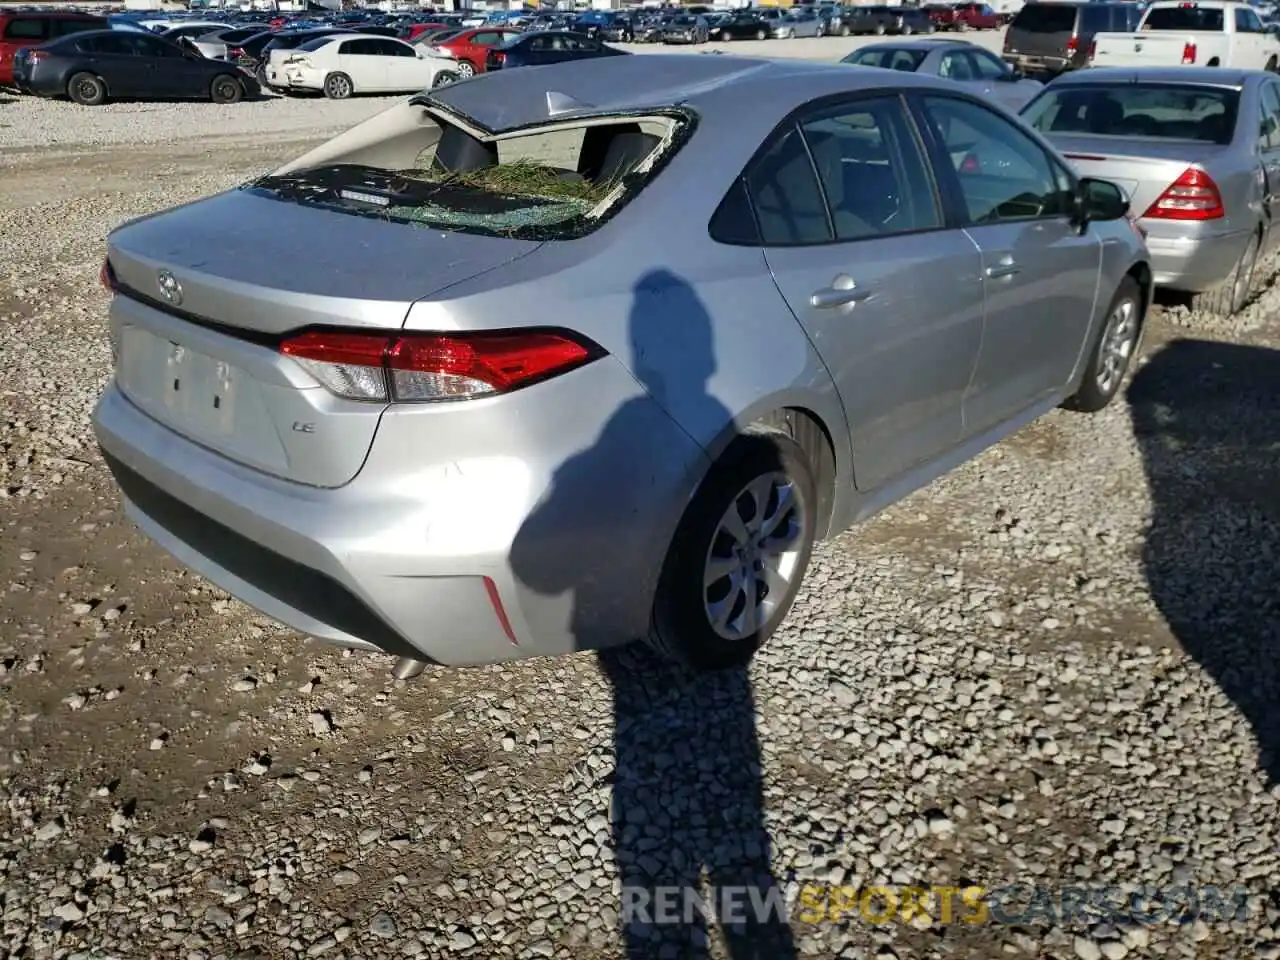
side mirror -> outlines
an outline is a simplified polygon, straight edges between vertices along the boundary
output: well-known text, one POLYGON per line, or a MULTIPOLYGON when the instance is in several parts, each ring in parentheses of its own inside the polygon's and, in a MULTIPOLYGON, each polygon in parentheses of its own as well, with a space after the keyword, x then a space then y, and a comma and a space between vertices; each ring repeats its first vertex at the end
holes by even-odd
POLYGON ((1106 180, 1085 177, 1080 180, 1077 195, 1077 207, 1078 217, 1082 225, 1092 221, 1112 221, 1124 217, 1129 211, 1130 203, 1123 191, 1115 184, 1106 180))

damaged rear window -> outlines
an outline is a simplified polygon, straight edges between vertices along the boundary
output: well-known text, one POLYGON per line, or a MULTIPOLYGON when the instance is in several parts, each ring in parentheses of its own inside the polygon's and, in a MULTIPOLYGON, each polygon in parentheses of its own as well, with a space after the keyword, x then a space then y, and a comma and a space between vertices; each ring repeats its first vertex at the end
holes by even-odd
POLYGON ((544 125, 494 137, 472 132, 440 115, 423 124, 420 106, 406 104, 349 131, 290 166, 248 184, 247 189, 279 199, 435 228, 530 239, 570 238, 584 235, 640 192, 687 134, 691 119, 681 114, 594 118, 574 124, 544 125), (397 125, 398 111, 404 112, 404 122, 397 125))

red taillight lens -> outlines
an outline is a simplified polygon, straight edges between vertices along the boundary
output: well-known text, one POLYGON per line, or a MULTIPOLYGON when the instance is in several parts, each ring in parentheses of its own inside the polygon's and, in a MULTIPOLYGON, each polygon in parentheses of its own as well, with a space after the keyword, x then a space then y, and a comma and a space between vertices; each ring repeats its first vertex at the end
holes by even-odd
POLYGON ((1225 211, 1218 186, 1205 171, 1191 166, 1175 180, 1150 207, 1143 216, 1147 218, 1170 220, 1199 221, 1223 218, 1225 211))
POLYGON ((467 399, 509 392, 581 366, 602 354, 598 347, 562 331, 521 331, 475 334, 416 334, 394 335, 311 331, 286 340, 280 346, 280 352, 295 359, 326 388, 337 395, 354 400, 412 402, 467 399))
POLYGON ((1182 57, 1182 65, 1195 64, 1197 56, 1197 44, 1188 41, 1184 46, 1182 57))
POLYGON ((108 259, 104 259, 103 263, 100 269, 99 280, 100 284, 108 293, 115 294, 117 291, 117 286, 115 274, 108 259))
POLYGON ((500 63, 505 62, 505 52, 494 52, 493 55, 495 62, 500 63))
POLYGON ((978 157, 975 153, 969 152, 963 159, 959 167, 959 172, 970 173, 976 173, 980 171, 981 167, 980 161, 978 157))
POLYGON ((1073 36, 1068 39, 1066 46, 1066 52, 1068 56, 1074 56, 1078 49, 1078 37, 1073 36))
POLYGON ((244 57, 245 53, 243 49, 244 48, 235 47, 228 49, 228 57, 238 59, 244 57))
POLYGON ((1087 60, 1091 62, 1095 59, 1096 53, 1096 39, 1095 41, 1091 41, 1087 53, 1087 60))

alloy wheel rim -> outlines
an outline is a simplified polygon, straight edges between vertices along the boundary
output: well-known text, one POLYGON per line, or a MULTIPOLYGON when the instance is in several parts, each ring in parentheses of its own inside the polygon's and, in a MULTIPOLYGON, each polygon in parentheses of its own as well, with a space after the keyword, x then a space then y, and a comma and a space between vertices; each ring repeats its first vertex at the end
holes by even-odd
POLYGON ((757 476, 733 498, 716 527, 705 559, 703 584, 704 612, 713 631, 723 638, 736 642, 747 640, 772 624, 799 573, 808 519, 808 506, 798 484, 781 472, 757 476))
POLYGON ((1125 299, 1113 309, 1102 339, 1101 350, 1101 366, 1096 378, 1097 386, 1102 393, 1109 394, 1117 387, 1129 364, 1136 341, 1136 308, 1132 300, 1125 299))
POLYGON ((83 80, 78 85, 79 94, 84 99, 91 99, 95 97, 97 93, 96 84, 88 80, 83 80))
POLYGON ((459 65, 457 73, 461 76, 466 77, 472 75, 474 71, 470 64, 463 63, 459 65))

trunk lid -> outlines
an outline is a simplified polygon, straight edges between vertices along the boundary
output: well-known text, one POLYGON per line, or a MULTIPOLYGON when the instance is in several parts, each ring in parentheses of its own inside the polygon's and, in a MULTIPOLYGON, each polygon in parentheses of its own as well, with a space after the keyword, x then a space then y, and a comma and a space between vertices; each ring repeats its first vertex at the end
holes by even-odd
POLYGON ((1146 31, 1134 33, 1102 33, 1095 36, 1091 64, 1098 67, 1148 66, 1163 65, 1173 66, 1182 65, 1184 52, 1188 43, 1194 43, 1196 38, 1179 34, 1146 31))
POLYGON ((171 430, 239 463, 288 480, 321 487, 341 486, 357 474, 371 444, 385 403, 345 400, 330 393, 275 346, 283 334, 313 326, 399 330, 413 302, 531 253, 539 242, 429 229, 367 216, 343 216, 327 210, 236 190, 122 226, 108 238, 108 258, 121 291, 111 309, 112 335, 118 351, 116 382, 134 404, 171 430))
POLYGON ((1129 198, 1133 215, 1140 217, 1189 166, 1206 164, 1230 147, 1204 143, 1145 141, 1112 137, 1068 136, 1051 134, 1047 137, 1081 175, 1108 180, 1120 187, 1129 198))

